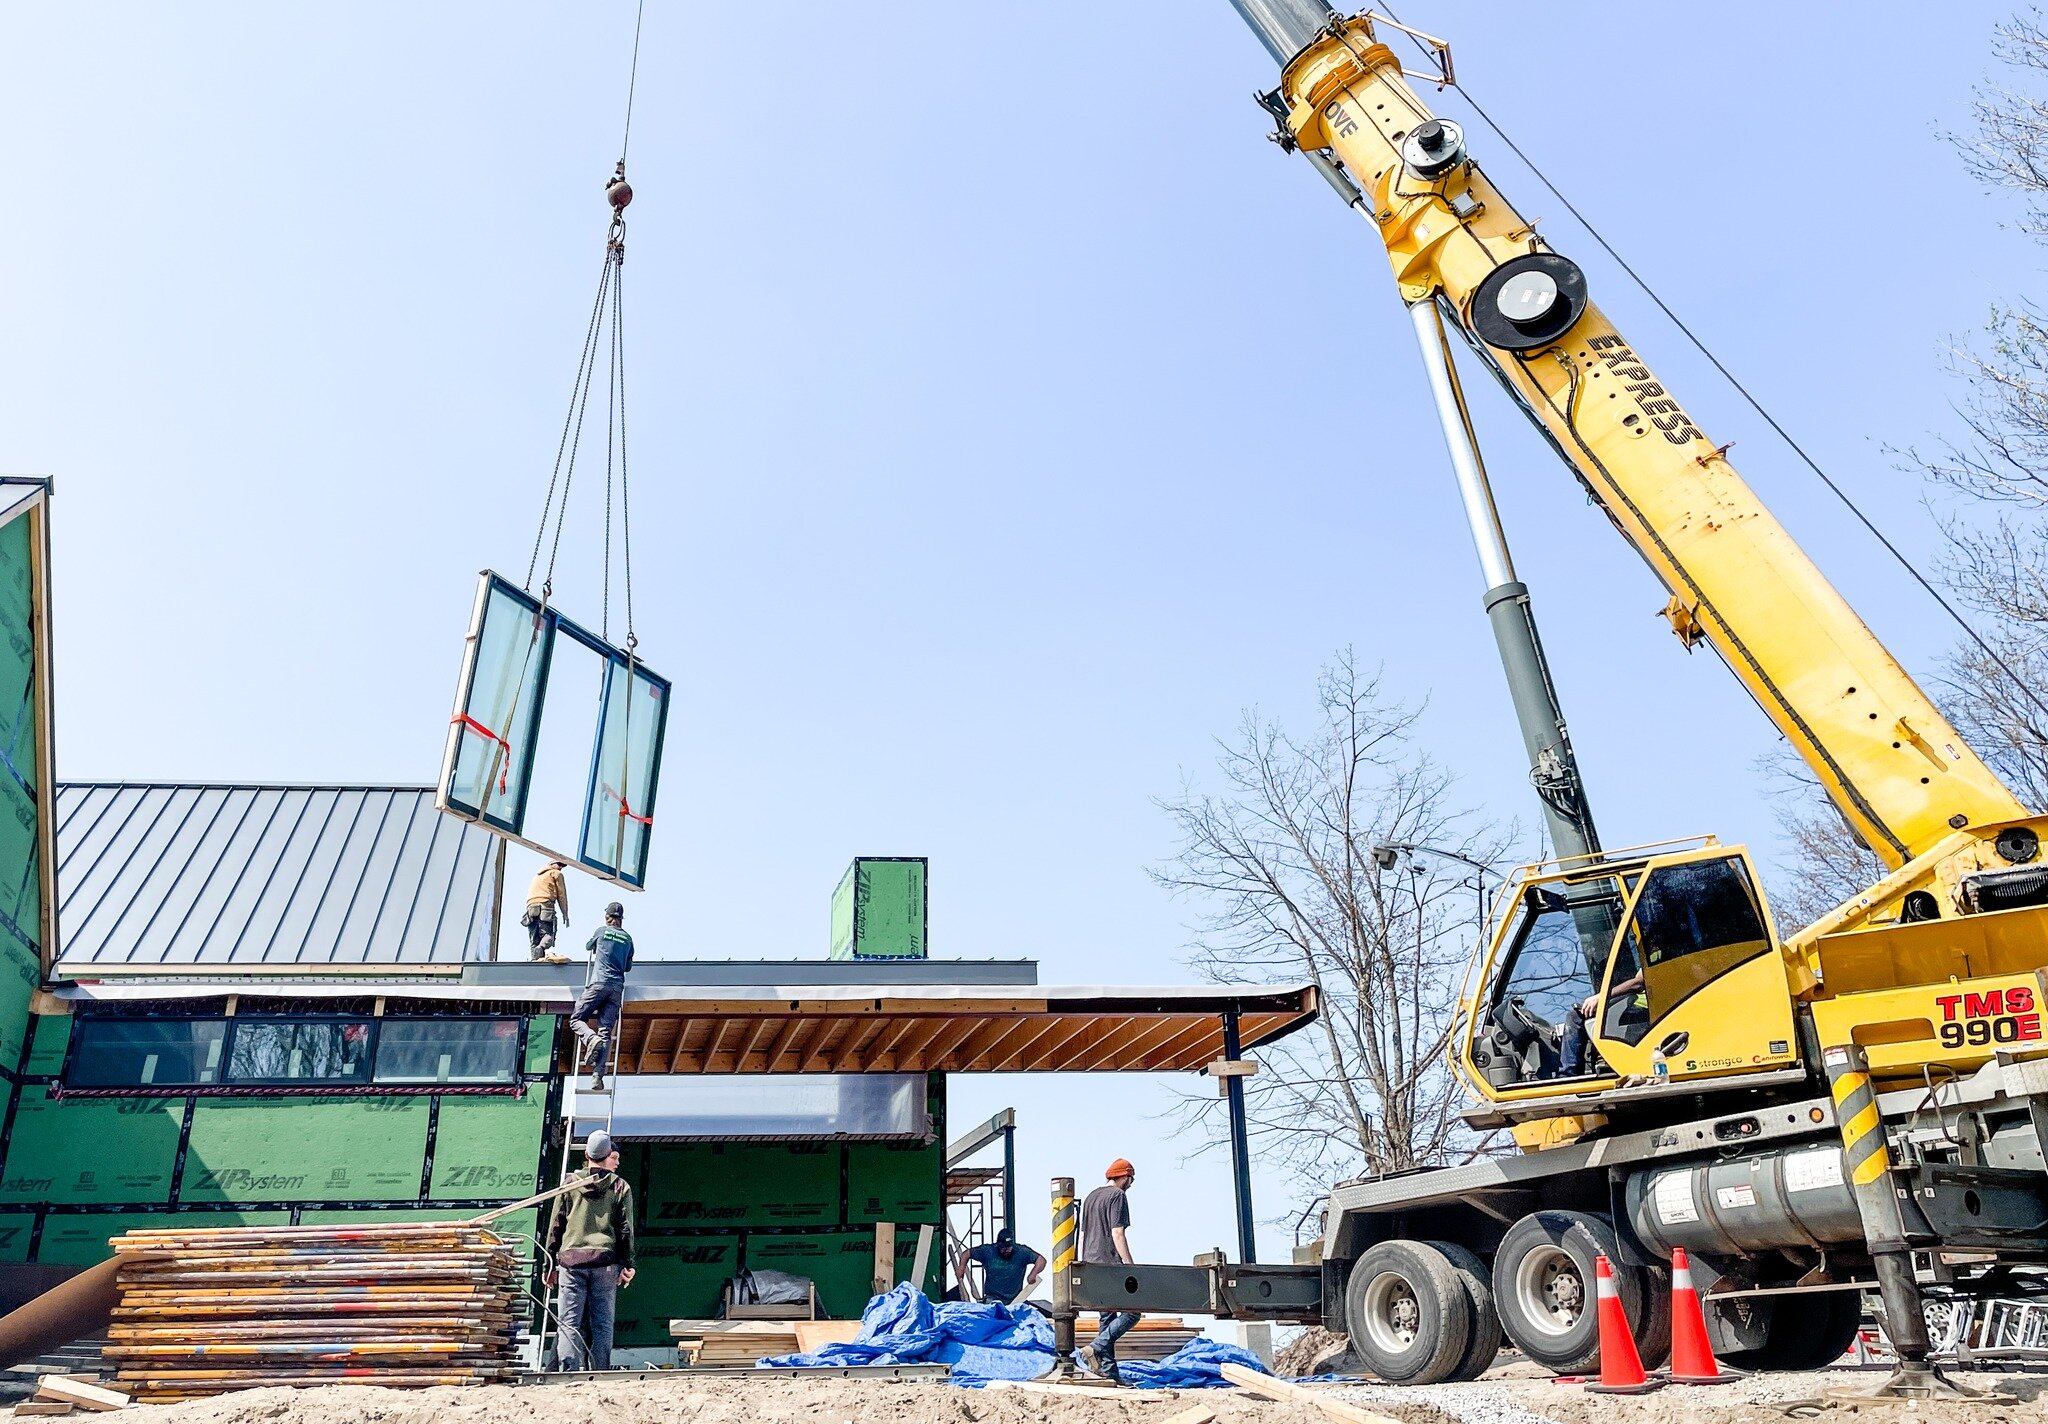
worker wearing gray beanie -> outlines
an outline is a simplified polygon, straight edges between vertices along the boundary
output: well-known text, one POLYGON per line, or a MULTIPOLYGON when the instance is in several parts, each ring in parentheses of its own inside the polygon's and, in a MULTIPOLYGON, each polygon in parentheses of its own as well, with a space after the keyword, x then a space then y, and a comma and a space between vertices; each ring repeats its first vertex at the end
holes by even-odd
POLYGON ((609 1133, 601 1129, 591 1131, 585 1143, 585 1170, 570 1179, 574 1188, 555 1199, 546 1245, 549 1267, 544 1278, 549 1288, 560 1287, 557 1362, 564 1371, 609 1370, 616 1309, 616 1292, 630 1283, 635 1273, 634 1210, 631 1187, 618 1172, 619 1147, 609 1133))

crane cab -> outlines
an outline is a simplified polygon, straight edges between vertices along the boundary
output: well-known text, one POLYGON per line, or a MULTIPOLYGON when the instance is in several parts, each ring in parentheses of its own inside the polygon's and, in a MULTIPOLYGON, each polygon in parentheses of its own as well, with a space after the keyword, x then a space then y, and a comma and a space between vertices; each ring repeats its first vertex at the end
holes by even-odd
POLYGON ((1512 877, 1503 891, 1475 987, 1461 1006, 1460 1066, 1475 1089, 1494 1103, 1589 1094, 1664 1078, 1683 1080, 1786 1067, 1798 1062, 1793 997, 1758 875, 1746 850, 1706 840, 1529 867, 1512 877))

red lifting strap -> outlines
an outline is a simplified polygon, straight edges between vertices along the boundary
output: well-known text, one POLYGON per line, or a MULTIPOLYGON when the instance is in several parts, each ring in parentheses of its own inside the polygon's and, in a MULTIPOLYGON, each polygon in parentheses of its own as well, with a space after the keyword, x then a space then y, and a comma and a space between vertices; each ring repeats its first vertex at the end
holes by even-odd
POLYGON ((622 819, 630 819, 644 825, 651 826, 652 822, 651 816, 639 816, 632 812, 625 797, 606 785, 603 789, 606 795, 618 800, 620 804, 620 815, 622 819))
POLYGON ((500 745, 506 753, 505 761, 501 764, 498 790, 501 796, 508 795, 507 778, 512 751, 511 743, 480 722, 464 713, 459 713, 450 722, 462 724, 466 730, 470 730, 500 745))

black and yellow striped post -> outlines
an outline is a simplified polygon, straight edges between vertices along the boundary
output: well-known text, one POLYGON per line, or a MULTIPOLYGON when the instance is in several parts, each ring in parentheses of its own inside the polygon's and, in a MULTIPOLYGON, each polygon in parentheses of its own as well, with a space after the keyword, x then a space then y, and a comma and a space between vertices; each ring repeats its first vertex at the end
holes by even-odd
POLYGON ((1845 1173, 1850 1181, 1885 1308, 1885 1329, 1900 1362, 1896 1373, 1874 1394, 1891 1397, 1923 1397, 1942 1391, 1945 1384, 1927 1362, 1931 1349, 1922 1300, 1906 1238, 1887 1138, 1864 1050, 1854 1044, 1827 1048, 1822 1055, 1843 1143, 1845 1173))
POLYGON ((1053 1319, 1055 1338, 1056 1368, 1063 1374, 1073 1373, 1077 1368, 1074 1356, 1077 1312, 1074 1300, 1072 1272, 1076 1263, 1079 1240, 1079 1210, 1075 1195, 1074 1178, 1058 1177, 1051 1181, 1052 1211, 1051 1254, 1053 1278, 1053 1319))

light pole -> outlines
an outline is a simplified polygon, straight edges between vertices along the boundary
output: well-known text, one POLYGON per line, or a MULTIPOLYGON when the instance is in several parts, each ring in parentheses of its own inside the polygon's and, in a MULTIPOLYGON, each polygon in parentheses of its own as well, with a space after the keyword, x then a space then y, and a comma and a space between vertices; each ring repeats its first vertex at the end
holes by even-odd
POLYGON ((1373 845, 1370 852, 1374 862, 1381 870, 1392 870, 1397 866, 1402 855, 1416 856, 1426 854, 1463 864, 1475 872, 1477 907, 1475 953, 1484 947, 1486 935, 1486 912, 1485 877, 1489 874, 1504 877, 1491 866, 1463 853, 1420 843, 1404 842, 1380 842, 1373 845))

